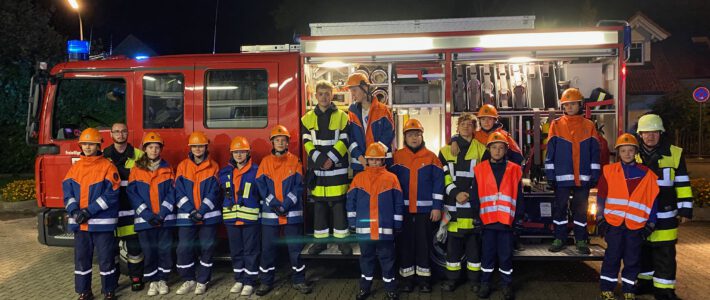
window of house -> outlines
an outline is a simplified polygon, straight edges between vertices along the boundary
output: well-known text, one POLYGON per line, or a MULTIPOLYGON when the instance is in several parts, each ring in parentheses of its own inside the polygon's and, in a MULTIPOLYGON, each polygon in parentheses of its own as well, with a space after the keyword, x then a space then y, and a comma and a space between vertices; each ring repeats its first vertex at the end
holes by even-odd
POLYGON ((630 48, 630 55, 627 64, 633 64, 640 65, 644 63, 644 53, 643 44, 644 43, 641 42, 637 43, 631 43, 630 48))

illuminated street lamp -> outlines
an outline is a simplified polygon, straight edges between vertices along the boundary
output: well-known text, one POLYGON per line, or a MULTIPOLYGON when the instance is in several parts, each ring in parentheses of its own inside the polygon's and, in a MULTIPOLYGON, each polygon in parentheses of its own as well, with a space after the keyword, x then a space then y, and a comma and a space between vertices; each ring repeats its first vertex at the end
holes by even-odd
POLYGON ((83 26, 80 11, 79 6, 77 0, 68 0, 69 3, 72 8, 77 12, 79 20, 80 32, 80 40, 83 40, 83 26))

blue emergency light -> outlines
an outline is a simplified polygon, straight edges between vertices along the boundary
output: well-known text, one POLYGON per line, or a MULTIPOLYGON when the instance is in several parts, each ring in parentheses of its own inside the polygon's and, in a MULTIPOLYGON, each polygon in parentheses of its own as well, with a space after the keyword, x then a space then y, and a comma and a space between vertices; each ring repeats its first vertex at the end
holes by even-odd
POLYGON ((67 46, 68 60, 70 61, 87 60, 89 56, 89 51, 90 47, 88 41, 78 40, 67 40, 67 46))
POLYGON ((139 54, 135 56, 135 59, 138 60, 144 60, 149 58, 149 56, 140 54, 139 54))

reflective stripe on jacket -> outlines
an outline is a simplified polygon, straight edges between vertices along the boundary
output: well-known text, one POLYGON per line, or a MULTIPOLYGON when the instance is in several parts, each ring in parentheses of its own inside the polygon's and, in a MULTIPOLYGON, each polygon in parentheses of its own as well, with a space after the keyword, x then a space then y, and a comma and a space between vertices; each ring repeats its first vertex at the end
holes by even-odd
POLYGON ((363 127, 362 105, 359 103, 354 103, 350 105, 348 114, 350 121, 350 134, 349 132, 350 144, 349 149, 351 157, 351 166, 353 170, 357 172, 362 171, 364 167, 358 162, 358 157, 363 156, 368 145, 375 142, 380 142, 387 147, 386 161, 386 166, 391 166, 393 159, 392 152, 394 137, 394 123, 392 113, 388 107, 380 102, 376 97, 374 97, 368 115, 368 122, 363 127))
POLYGON ((497 223, 508 225, 512 225, 516 214, 516 209, 518 196, 518 188, 522 178, 522 171, 519 165, 511 162, 507 162, 505 168, 505 172, 499 186, 491 168, 490 161, 487 160, 477 165, 474 169, 477 191, 477 195, 472 195, 472 197, 478 197, 480 204, 479 214, 482 222, 485 225, 497 223))
POLYGON ((286 152, 284 155, 278 156, 272 154, 267 156, 262 160, 257 172, 256 180, 260 196, 262 200, 261 215, 261 222, 265 225, 271 225, 298 224, 303 223, 303 205, 302 200, 303 184, 302 165, 298 158, 290 152, 286 152), (286 214, 285 216, 279 216, 271 209, 278 206, 282 207, 286 214))
POLYGON ((445 198, 445 207, 451 216, 451 218, 447 226, 448 231, 453 234, 458 235, 468 234, 473 232, 473 218, 475 214, 470 202, 461 204, 456 202, 456 195, 461 192, 471 192, 471 185, 474 180, 474 167, 480 162, 483 155, 486 150, 485 146, 473 138, 469 144, 465 145, 459 144, 460 152, 457 157, 451 154, 450 146, 446 146, 441 149, 439 154, 439 158, 443 166, 446 197, 445 198))
POLYGON ((667 143, 662 139, 660 144, 656 150, 654 155, 650 157, 641 153, 636 155, 636 161, 643 164, 653 171, 658 178, 657 182, 660 190, 657 199, 657 219, 655 230, 648 239, 650 242, 667 243, 675 243, 677 240, 678 216, 692 218, 693 196, 684 155, 682 148, 667 143))
POLYGON ((444 174, 442 164, 434 153, 422 146, 415 154, 408 146, 398 150, 394 153, 394 163, 390 170, 398 177, 403 192, 405 211, 412 213, 429 213, 432 209, 443 210, 444 184, 444 174))
POLYGON ((99 155, 89 157, 83 156, 70 168, 62 184, 65 208, 69 215, 68 222, 68 229, 73 232, 80 230, 94 232, 109 232, 115 230, 118 220, 118 197, 120 181, 120 177, 116 168, 110 161, 99 155), (82 224, 77 224, 72 216, 80 210, 87 208, 91 216, 87 222, 82 224))
POLYGON ((135 214, 134 220, 135 224, 135 230, 139 231, 154 228, 148 221, 156 215, 163 221, 163 226, 174 226, 176 222, 176 214, 174 208, 175 203, 174 174, 172 169, 165 160, 161 160, 158 168, 153 171, 139 167, 135 167, 131 170, 127 192, 132 204, 135 214))
POLYGON ((349 225, 356 228, 357 237, 361 240, 394 240, 394 234, 402 225, 404 208, 403 204, 402 191, 396 176, 388 171, 383 167, 366 167, 364 171, 356 175, 351 184, 347 196, 346 207, 349 225))
POLYGON ((349 186, 348 170, 349 162, 348 158, 349 124, 349 115, 332 104, 324 113, 317 107, 305 114, 301 119, 301 131, 303 146, 307 156, 307 168, 313 177, 307 179, 315 181, 309 186, 311 198, 316 201, 325 201, 344 200, 349 186), (328 158, 333 162, 333 167, 327 170, 321 168, 328 158))
POLYGON ((565 115, 554 120, 550 126, 545 163, 545 173, 548 180, 556 182, 557 186, 564 187, 581 186, 590 187, 590 183, 594 183, 598 181, 601 169, 600 163, 599 144, 596 129, 593 122, 580 115, 569 116, 565 115))
POLYGON ((202 215, 204 219, 201 223, 207 225, 217 224, 221 222, 221 204, 219 201, 219 185, 216 176, 219 170, 217 163, 207 157, 200 164, 196 164, 190 153, 190 158, 183 160, 177 167, 175 183, 175 198, 177 210, 177 226, 191 226, 196 224, 190 219, 189 215, 192 210, 196 210, 202 215))
POLYGON ((251 158, 245 166, 240 169, 234 166, 237 164, 232 159, 228 165, 220 170, 219 175, 219 179, 221 187, 224 192, 224 198, 222 211, 224 223, 228 225, 238 225, 258 223, 260 210, 259 195, 258 188, 256 184, 256 176, 258 169, 258 165, 252 163, 251 158))
POLYGON ((643 228, 648 220, 654 206, 654 201, 660 189, 656 183, 658 177, 650 171, 647 171, 645 175, 638 184, 634 190, 630 193, 626 182, 626 177, 620 161, 603 167, 603 175, 608 187, 608 191, 604 200, 603 216, 611 226, 620 226, 624 223, 629 230, 637 230, 643 228))
POLYGON ((131 199, 129 199, 126 189, 129 179, 131 169, 135 166, 136 161, 144 155, 144 152, 139 149, 134 147, 128 142, 123 153, 117 153, 114 143, 103 150, 103 156, 111 161, 116 167, 119 173, 121 179, 119 192, 119 212, 118 223, 116 231, 116 236, 121 237, 135 235, 134 227, 135 217, 134 209, 132 207, 131 199), (115 162, 113 158, 119 158, 115 162))

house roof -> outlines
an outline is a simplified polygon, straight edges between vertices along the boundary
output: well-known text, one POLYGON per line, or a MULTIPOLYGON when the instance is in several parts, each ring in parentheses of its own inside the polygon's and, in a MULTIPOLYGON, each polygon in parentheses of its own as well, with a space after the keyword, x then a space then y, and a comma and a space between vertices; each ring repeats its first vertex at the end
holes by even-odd
POLYGON ((639 11, 634 14, 628 21, 630 25, 633 29, 638 31, 645 35, 653 41, 661 41, 666 39, 670 37, 671 33, 667 31, 662 27, 656 23, 643 13, 639 11))
POLYGON ((631 95, 638 94, 665 94, 676 90, 681 86, 678 80, 683 79, 710 78, 710 44, 700 37, 691 37, 689 33, 683 32, 676 33, 672 36, 657 24, 652 21, 646 16, 639 12, 630 19, 630 23, 634 22, 649 32, 654 32, 651 45, 651 61, 639 66, 627 66, 627 93, 631 95))

